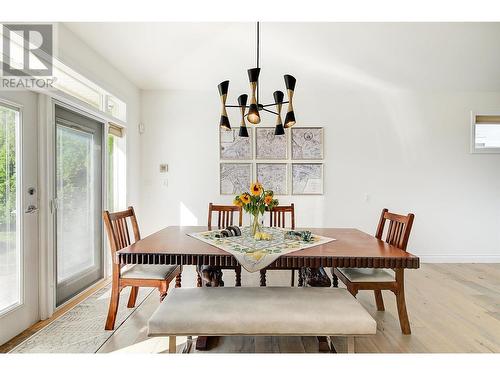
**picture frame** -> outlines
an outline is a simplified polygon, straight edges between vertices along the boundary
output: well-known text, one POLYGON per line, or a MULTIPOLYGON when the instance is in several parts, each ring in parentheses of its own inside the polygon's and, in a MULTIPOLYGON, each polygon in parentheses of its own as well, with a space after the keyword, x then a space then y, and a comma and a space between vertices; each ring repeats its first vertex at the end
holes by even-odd
POLYGON ((248 190, 253 179, 253 169, 252 167, 253 163, 222 163, 221 161, 219 169, 219 193, 222 195, 236 195, 248 190))
POLYGON ((291 168, 292 195, 324 195, 324 163, 292 163, 291 168))
POLYGON ((275 128, 269 127, 259 127, 255 129, 255 155, 257 160, 286 160, 288 157, 288 134, 282 135, 274 136, 275 128))
POLYGON ((324 160, 324 131, 323 127, 293 127, 291 130, 291 160, 324 160))
POLYGON ((253 160, 253 129, 248 128, 249 137, 247 138, 238 136, 239 131, 239 127, 228 130, 222 129, 219 130, 219 154, 220 160, 253 160))
POLYGON ((272 190, 275 195, 288 195, 288 180, 289 170, 288 163, 256 163, 256 180, 262 183, 266 190, 272 190))

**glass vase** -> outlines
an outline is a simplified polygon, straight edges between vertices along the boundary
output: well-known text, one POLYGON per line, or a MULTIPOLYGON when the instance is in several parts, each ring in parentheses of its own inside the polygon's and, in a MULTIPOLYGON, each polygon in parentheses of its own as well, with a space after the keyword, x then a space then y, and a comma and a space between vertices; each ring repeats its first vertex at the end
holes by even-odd
POLYGON ((261 216, 263 216, 258 212, 259 213, 251 214, 250 228, 252 237, 253 236, 255 236, 255 234, 262 231, 262 220, 261 216))

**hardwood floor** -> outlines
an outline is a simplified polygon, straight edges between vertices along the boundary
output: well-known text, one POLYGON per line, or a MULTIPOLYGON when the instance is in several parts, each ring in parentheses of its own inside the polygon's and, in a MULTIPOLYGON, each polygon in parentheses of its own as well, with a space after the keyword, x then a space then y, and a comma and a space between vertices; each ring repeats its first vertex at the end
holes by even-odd
MULTIPOLYGON (((358 298, 363 305, 377 321, 378 331, 374 337, 360 338, 356 339, 356 351, 370 353, 392 353, 407 352, 411 353, 480 352, 500 352, 500 264, 423 264, 420 269, 406 271, 406 282, 407 304, 413 335, 406 336, 401 334, 394 295, 389 292, 383 292, 386 312, 377 312, 372 292, 359 291, 358 298)), ((147 321, 160 302, 153 293, 107 341, 98 352, 124 351, 129 352, 164 352, 168 350, 168 338, 147 338, 147 321)), ((292 353, 317 352, 316 337, 221 337, 212 349, 203 353, 226 352, 281 352, 292 353)), ((268 285, 281 286, 288 286, 290 271, 268 271, 268 285)), ((196 277, 194 267, 185 267, 182 280, 184 286, 195 286, 196 277)), ((251 274, 242 271, 242 286, 259 286, 259 273, 251 274)), ((234 286, 234 271, 224 270, 224 279, 227 286, 234 286)), ((338 352, 345 352, 345 344, 343 339, 335 338, 333 342, 338 352)), ((182 349, 183 342, 182 338, 178 338, 178 351, 182 349)))

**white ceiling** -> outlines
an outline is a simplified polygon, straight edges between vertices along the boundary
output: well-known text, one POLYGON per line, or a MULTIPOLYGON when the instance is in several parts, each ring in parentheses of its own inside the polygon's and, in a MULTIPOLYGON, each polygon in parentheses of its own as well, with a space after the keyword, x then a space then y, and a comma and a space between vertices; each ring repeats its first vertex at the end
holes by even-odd
MULTIPOLYGON (((421 90, 468 90, 500 91, 500 23, 261 23, 261 83, 275 88, 282 80, 282 74, 290 73, 296 77, 299 84, 316 88, 320 85, 333 85, 339 89, 354 88, 397 88, 421 90)), ((245 70, 255 65, 255 25, 251 23, 65 23, 67 27, 126 76, 141 89, 170 89, 212 91, 221 80, 230 79, 232 88, 247 89, 248 83, 245 70)))

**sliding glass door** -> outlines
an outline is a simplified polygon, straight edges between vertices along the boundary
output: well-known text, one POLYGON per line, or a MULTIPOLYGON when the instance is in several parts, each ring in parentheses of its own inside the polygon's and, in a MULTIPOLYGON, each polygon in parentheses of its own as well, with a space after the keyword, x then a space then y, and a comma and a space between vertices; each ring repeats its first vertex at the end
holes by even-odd
POLYGON ((56 273, 57 277, 56 302, 58 306, 88 287, 103 277, 102 224, 102 156, 103 124, 87 116, 56 106, 55 115, 56 143, 55 187, 56 195, 55 203, 56 213, 56 273))

